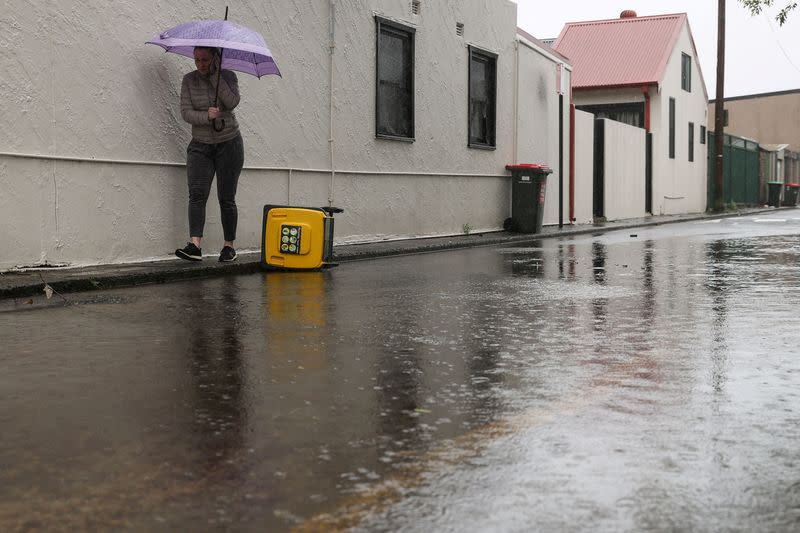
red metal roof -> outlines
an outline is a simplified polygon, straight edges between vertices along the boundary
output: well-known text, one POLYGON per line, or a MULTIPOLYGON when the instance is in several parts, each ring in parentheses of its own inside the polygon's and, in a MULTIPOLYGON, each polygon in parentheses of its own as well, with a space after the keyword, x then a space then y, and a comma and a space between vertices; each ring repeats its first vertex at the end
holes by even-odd
POLYGON ((570 58, 573 66, 572 84, 574 89, 637 86, 658 84, 663 78, 666 67, 687 17, 685 13, 677 14, 614 19, 598 21, 567 23, 553 46, 560 53, 570 58))

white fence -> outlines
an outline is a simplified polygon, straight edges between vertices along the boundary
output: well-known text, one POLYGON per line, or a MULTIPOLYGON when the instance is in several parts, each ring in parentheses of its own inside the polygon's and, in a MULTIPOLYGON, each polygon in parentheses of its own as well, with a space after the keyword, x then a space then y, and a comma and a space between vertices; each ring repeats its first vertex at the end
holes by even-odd
POLYGON ((631 126, 612 120, 603 119, 597 121, 597 131, 603 131, 599 134, 603 142, 595 148, 603 151, 601 174, 603 197, 602 215, 608 220, 637 218, 646 216, 646 133, 644 129, 631 126))
POLYGON ((574 211, 575 224, 588 224, 593 222, 594 157, 594 115, 580 110, 575 110, 575 178, 574 211))

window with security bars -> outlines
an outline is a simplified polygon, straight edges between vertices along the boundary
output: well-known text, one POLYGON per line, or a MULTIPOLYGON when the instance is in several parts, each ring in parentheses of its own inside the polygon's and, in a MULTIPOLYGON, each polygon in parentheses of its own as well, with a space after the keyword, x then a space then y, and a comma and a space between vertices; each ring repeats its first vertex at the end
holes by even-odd
POLYGON ((414 140, 414 135, 414 29, 376 16, 376 137, 400 140, 414 140))
POLYGON ((644 102, 636 103, 614 104, 584 105, 577 105, 576 109, 594 114, 597 119, 604 118, 624 123, 635 127, 644 128, 645 108, 644 102))
POLYGON ((495 132, 496 122, 496 75, 497 55, 469 47, 469 65, 468 98, 469 103, 468 114, 468 146, 479 148, 496 148, 495 132))

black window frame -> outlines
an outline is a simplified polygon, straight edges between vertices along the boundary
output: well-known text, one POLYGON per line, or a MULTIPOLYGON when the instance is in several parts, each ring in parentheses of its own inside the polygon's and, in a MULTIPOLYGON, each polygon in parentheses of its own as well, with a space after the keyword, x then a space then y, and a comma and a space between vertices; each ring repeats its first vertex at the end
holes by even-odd
POLYGON ((676 133, 675 129, 676 113, 676 102, 675 98, 669 97, 669 159, 675 159, 675 137, 676 133))
POLYGON ((575 105, 576 109, 593 114, 597 118, 604 118, 626 124, 643 129, 645 125, 645 102, 624 103, 583 105, 575 105), (635 115, 635 125, 631 121, 623 120, 623 118, 633 118, 635 115))
POLYGON ((380 139, 415 142, 415 85, 414 81, 415 73, 415 28, 392 21, 375 15, 376 28, 375 51, 375 136, 380 139), (410 125, 409 131, 404 134, 399 134, 389 131, 385 124, 381 124, 380 118, 381 102, 381 92, 380 88, 381 80, 381 48, 380 43, 382 32, 402 38, 407 38, 409 42, 409 57, 405 59, 404 69, 407 71, 405 83, 408 96, 408 107, 405 111, 410 125))
POLYGON ((496 125, 497 117, 497 69, 498 55, 470 45, 468 49, 468 83, 467 147, 488 150, 495 150, 497 146, 496 137, 497 129, 496 125), (491 116, 487 117, 486 124, 487 129, 483 140, 472 136, 472 89, 473 59, 485 62, 491 66, 490 78, 488 82, 487 92, 489 99, 488 111, 491 116))
POLYGON ((700 144, 706 144, 707 133, 707 129, 706 126, 702 125, 700 127, 700 144))
POLYGON ((692 122, 688 122, 688 162, 694 162, 694 146, 695 128, 695 124, 692 122))
POLYGON ((682 53, 681 72, 681 86, 684 91, 691 92, 692 70, 692 60, 691 56, 685 53, 682 53))

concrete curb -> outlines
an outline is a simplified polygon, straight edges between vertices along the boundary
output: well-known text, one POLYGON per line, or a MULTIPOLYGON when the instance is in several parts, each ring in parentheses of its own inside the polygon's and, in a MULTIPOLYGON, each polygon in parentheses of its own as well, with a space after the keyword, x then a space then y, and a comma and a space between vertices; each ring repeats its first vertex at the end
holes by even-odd
MULTIPOLYGON (((220 263, 212 260, 194 263, 180 260, 77 268, 59 268, 16 271, 0 273, 0 300, 9 299, 30 298, 42 294, 46 284, 58 293, 81 292, 170 282, 174 281, 256 273, 261 271, 259 254, 241 254, 238 261, 231 263, 220 263)), ((677 223, 745 216, 793 208, 756 209, 731 213, 657 217, 587 226, 544 227, 540 234, 516 234, 502 232, 346 245, 339 245, 334 248, 334 258, 340 262, 425 253, 472 247, 521 243, 553 238, 560 238, 593 234, 598 235, 613 231, 619 231, 677 223)))

